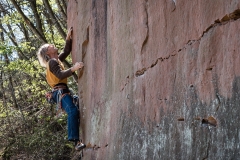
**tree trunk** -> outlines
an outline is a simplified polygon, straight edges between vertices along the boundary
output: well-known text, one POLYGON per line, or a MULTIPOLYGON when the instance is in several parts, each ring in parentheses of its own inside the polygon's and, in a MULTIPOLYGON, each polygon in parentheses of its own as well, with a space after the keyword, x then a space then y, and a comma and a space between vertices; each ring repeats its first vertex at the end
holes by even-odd
POLYGON ((67 16, 67 1, 65 0, 58 0, 61 1, 63 8, 63 9, 67 16))
POLYGON ((56 1, 58 8, 59 12, 61 13, 62 17, 65 22, 67 21, 67 16, 65 11, 67 10, 64 10, 63 6, 64 7, 63 5, 62 7, 60 0, 56 0, 56 1))
POLYGON ((44 35, 42 27, 42 24, 38 11, 37 12, 36 0, 30 0, 29 2, 34 15, 34 16, 36 23, 36 27, 39 32, 43 35, 44 35))

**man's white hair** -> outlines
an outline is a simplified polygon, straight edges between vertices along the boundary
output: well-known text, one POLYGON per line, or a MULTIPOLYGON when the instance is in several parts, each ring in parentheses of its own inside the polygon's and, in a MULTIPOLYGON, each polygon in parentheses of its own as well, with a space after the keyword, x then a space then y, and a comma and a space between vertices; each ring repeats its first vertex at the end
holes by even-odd
POLYGON ((38 51, 37 54, 38 59, 41 66, 46 68, 47 66, 47 62, 48 62, 50 58, 48 54, 47 55, 47 51, 49 44, 45 44, 41 46, 38 51))

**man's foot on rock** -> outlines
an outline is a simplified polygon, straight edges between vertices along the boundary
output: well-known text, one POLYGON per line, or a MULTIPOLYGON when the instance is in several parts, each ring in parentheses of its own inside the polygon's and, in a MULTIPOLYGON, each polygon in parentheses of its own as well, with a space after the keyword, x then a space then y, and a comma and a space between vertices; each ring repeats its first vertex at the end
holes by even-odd
POLYGON ((86 145, 80 142, 79 141, 75 147, 76 152, 77 151, 81 151, 82 149, 86 147, 86 145))

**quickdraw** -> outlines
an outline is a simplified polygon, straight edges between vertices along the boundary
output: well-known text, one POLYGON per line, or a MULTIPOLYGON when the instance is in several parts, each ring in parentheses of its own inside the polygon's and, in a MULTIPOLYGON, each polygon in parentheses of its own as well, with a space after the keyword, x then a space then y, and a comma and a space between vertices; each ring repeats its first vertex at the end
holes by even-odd
POLYGON ((54 99, 53 101, 52 91, 50 91, 46 93, 45 96, 46 99, 48 103, 53 104, 55 104, 54 99))

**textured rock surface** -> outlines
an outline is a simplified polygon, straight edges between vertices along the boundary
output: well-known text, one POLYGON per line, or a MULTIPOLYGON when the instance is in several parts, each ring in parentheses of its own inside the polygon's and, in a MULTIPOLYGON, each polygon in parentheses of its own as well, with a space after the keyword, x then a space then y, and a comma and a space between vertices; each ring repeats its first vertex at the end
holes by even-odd
POLYGON ((86 64, 84 68, 79 74, 79 94, 81 98, 81 136, 83 140, 90 148, 83 151, 84 155, 83 159, 99 159, 103 160, 130 159, 238 159, 240 155, 240 50, 240 0, 234 0, 157 0, 81 0, 70 0, 68 4, 68 27, 73 26, 73 61, 82 61, 86 64))

